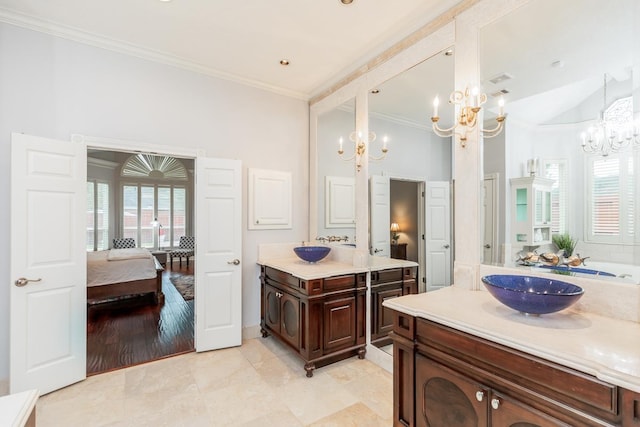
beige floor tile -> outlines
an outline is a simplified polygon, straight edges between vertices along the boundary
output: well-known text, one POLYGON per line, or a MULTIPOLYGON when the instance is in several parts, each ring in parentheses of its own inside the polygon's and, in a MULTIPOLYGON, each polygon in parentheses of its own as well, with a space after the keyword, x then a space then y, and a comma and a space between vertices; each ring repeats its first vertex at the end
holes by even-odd
POLYGON ((279 426, 293 427, 310 425, 345 426, 372 426, 392 424, 392 378, 390 374, 367 360, 360 360, 355 357, 315 370, 312 378, 306 378, 302 360, 273 338, 247 340, 239 347, 203 353, 190 353, 91 377, 79 383, 41 397, 37 405, 38 426, 126 427, 167 426, 176 427, 237 426, 279 426))
POLYGON ((377 427, 375 426, 386 427, 392 425, 365 405, 361 403, 357 403, 308 425, 314 427, 359 427, 363 426, 370 427, 377 427))

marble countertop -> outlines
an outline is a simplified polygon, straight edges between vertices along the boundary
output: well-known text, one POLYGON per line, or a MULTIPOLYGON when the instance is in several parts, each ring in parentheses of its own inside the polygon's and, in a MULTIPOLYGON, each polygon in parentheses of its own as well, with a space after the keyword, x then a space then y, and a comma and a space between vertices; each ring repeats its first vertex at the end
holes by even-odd
POLYGON ((303 261, 296 257, 280 258, 268 258, 259 260, 257 264, 268 266, 291 274, 299 278, 306 280, 311 280, 320 278, 373 271, 378 271, 393 268, 397 268, 417 266, 415 262, 384 257, 377 257, 369 256, 367 265, 361 266, 354 266, 353 263, 348 263, 330 259, 325 259, 316 263, 310 263, 303 261))
POLYGON ((356 267, 352 264, 326 259, 316 263, 309 263, 294 257, 288 258, 280 258, 262 259, 258 261, 258 264, 274 268, 293 275, 304 280, 310 280, 334 276, 366 272, 370 269, 366 267, 356 267))
POLYGON ((570 309, 537 317, 523 315, 501 304, 486 291, 469 291, 452 286, 432 292, 389 299, 384 302, 384 306, 414 316, 423 318, 563 365, 594 376, 602 380, 640 393, 640 323, 606 317, 570 309))
POLYGON ((25 425, 35 407, 38 397, 38 390, 30 390, 23 392, 0 397, 0 426, 15 427, 21 427, 25 425))

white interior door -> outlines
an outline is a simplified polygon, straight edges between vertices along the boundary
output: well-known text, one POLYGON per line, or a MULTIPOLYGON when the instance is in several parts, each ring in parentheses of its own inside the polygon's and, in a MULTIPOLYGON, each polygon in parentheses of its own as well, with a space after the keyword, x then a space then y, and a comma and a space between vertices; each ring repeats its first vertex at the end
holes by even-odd
POLYGON ((84 143, 60 141, 19 134, 12 134, 11 151, 11 181, 10 342, 10 392, 14 393, 36 388, 44 394, 84 379, 86 375, 86 150, 84 143))
POLYGON ((390 257, 390 180, 388 176, 377 176, 375 175, 370 177, 370 195, 371 193, 370 227, 371 255, 390 257))
POLYGON ((242 337, 242 267, 240 263, 242 251, 242 189, 241 162, 236 160, 210 159, 198 157, 196 161, 196 216, 195 311, 195 342, 196 352, 241 345, 242 337))
POLYGON ((483 245, 483 263, 490 264, 497 261, 497 217, 498 213, 497 204, 497 177, 492 175, 486 175, 483 184, 483 203, 484 207, 483 212, 484 218, 483 222, 484 226, 483 245))
POLYGON ((449 182, 428 182, 426 186, 426 224, 425 233, 427 260, 426 264, 427 291, 434 290, 451 285, 451 246, 450 215, 450 195, 449 182))

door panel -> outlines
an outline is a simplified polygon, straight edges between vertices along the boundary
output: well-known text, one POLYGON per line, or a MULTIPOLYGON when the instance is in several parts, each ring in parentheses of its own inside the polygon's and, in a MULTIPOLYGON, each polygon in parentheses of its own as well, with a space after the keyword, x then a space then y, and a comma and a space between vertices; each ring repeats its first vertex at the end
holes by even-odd
POLYGON ((425 232, 426 242, 427 263, 426 267, 427 287, 427 291, 438 289, 447 286, 451 285, 451 238, 450 225, 451 221, 450 214, 450 194, 448 182, 428 182, 426 188, 426 228, 425 232))
POLYGON ((371 228, 371 255, 380 256, 390 257, 390 182, 389 177, 383 176, 371 176, 370 180, 371 204, 370 214, 371 228))
POLYGON ((84 231, 86 227, 86 147, 83 143, 60 141, 19 134, 12 134, 11 183, 11 248, 10 275, 11 279, 10 350, 10 392, 14 393, 35 388, 44 394, 84 379, 86 374, 86 247, 84 231), (14 282, 20 277, 38 280, 19 287, 14 282))
POLYGON ((195 342, 196 352, 240 345, 242 337, 241 287, 242 267, 240 263, 242 251, 241 242, 241 222, 242 216, 241 193, 242 189, 241 162, 234 160, 198 158, 196 162, 196 249, 195 280, 196 322, 195 342))

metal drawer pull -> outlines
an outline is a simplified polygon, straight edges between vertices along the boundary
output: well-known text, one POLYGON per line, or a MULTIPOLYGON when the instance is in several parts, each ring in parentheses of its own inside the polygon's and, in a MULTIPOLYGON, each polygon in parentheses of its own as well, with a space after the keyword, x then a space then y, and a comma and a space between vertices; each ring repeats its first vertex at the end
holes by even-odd
POLYGON ((476 396, 477 401, 482 402, 484 398, 485 394, 485 392, 483 391, 477 391, 475 396, 476 396))
POLYGON ((20 278, 19 278, 14 282, 17 287, 21 287, 25 286, 30 282, 39 282, 43 279, 40 278, 36 279, 29 279, 22 277, 20 278))
POLYGON ((496 398, 495 398, 491 400, 491 405, 494 410, 497 410, 499 408, 500 404, 500 400, 496 398))

